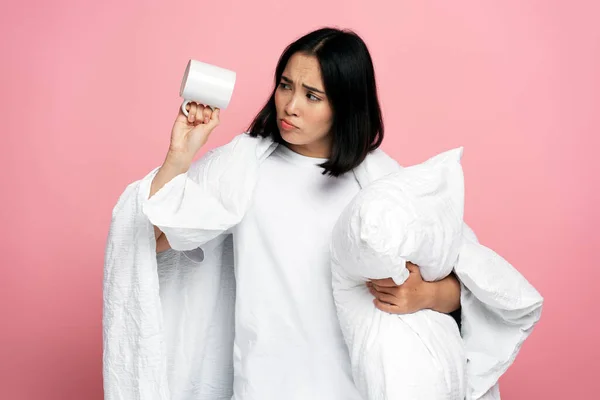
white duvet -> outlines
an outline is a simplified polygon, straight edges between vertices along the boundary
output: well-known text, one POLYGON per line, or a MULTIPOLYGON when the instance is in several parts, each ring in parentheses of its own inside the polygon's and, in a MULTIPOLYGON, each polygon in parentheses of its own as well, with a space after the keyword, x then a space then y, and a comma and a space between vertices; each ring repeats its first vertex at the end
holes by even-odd
MULTIPOLYGON (((235 295, 232 243, 228 230, 242 219, 251 197, 260 162, 277 146, 268 139, 258 139, 242 134, 226 145, 204 156, 189 171, 174 178, 148 201, 150 185, 157 169, 127 187, 114 208, 105 256, 103 327, 103 374, 106 399, 143 399, 230 400, 232 393, 233 318, 235 295), (164 231, 173 249, 157 255, 152 224, 164 231)), ((439 268, 439 277, 446 273, 451 263, 461 283, 462 339, 451 317, 427 311, 400 318, 379 314, 363 307, 364 292, 355 295, 356 309, 339 315, 351 354, 357 384, 371 399, 430 398, 428 393, 415 391, 427 382, 437 382, 431 393, 445 393, 450 398, 485 399, 499 398, 497 381, 510 365, 541 314, 542 297, 511 265, 491 250, 478 243, 472 231, 464 224, 457 260, 450 256, 441 264, 430 263, 432 270, 439 268), (396 338, 399 320, 405 327, 415 327, 409 335, 396 338), (347 333, 364 330, 375 333, 353 337, 347 333), (394 365, 397 355, 403 355, 409 361, 394 365), (364 321, 371 314, 382 318, 364 321), (423 328, 424 320, 431 324, 429 330, 423 328), (408 383, 407 376, 418 376, 408 383), (463 354, 467 361, 465 370, 463 354)), ((363 190, 376 181, 403 170, 393 160, 378 149, 353 171, 363 190)), ((391 275, 399 282, 403 279, 401 256, 395 263, 398 274, 391 275)), ((376 254, 391 256, 390 250, 373 242, 376 254)), ((357 247, 358 254, 367 254, 357 247)))

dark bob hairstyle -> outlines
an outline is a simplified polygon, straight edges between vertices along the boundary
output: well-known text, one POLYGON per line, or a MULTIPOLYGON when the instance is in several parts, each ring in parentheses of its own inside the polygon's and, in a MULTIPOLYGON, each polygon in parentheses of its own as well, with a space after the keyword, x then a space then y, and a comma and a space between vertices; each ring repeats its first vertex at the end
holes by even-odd
POLYGON ((384 130, 380 107, 377 94, 374 69, 371 57, 364 41, 355 32, 331 28, 323 28, 307 34, 289 45, 280 56, 275 73, 275 86, 269 100, 253 121, 248 130, 249 135, 255 137, 271 137, 276 143, 285 144, 278 129, 275 102, 275 93, 283 72, 290 58, 297 52, 316 57, 319 63, 325 91, 333 110, 333 121, 331 130, 333 147, 329 160, 320 165, 324 170, 324 174, 338 176, 353 169, 363 161, 369 152, 379 147, 383 139, 384 130))

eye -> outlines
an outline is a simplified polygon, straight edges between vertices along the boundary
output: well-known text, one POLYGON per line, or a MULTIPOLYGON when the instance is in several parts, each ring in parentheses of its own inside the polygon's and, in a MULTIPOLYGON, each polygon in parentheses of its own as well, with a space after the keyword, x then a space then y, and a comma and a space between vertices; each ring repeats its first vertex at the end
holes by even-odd
POLYGON ((287 90, 289 90, 291 88, 290 85, 284 82, 280 82, 279 84, 280 88, 287 90))
POLYGON ((316 102, 322 100, 311 93, 309 93, 308 92, 307 97, 310 101, 312 101, 316 102))

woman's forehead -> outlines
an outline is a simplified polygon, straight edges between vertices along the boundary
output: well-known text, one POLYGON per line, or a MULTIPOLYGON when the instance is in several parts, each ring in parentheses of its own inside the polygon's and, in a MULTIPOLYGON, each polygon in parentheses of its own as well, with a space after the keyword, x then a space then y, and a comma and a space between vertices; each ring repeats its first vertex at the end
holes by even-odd
POLYGON ((298 53, 297 53, 291 57, 286 66, 283 72, 283 76, 294 82, 302 83, 311 86, 322 89, 322 77, 319 63, 316 57, 298 53))

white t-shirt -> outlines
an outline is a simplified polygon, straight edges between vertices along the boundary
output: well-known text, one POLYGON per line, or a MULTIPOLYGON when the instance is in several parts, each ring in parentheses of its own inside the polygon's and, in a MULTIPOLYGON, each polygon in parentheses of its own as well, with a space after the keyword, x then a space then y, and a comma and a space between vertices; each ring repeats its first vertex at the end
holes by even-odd
POLYGON ((234 370, 234 400, 357 400, 361 399, 352 379, 349 356, 339 325, 332 293, 329 250, 331 232, 336 221, 344 208, 359 191, 360 187, 351 171, 337 178, 322 174, 323 168, 316 166, 326 160, 303 156, 281 145, 262 164, 252 203, 240 224, 233 229, 237 293, 235 317, 234 370))

